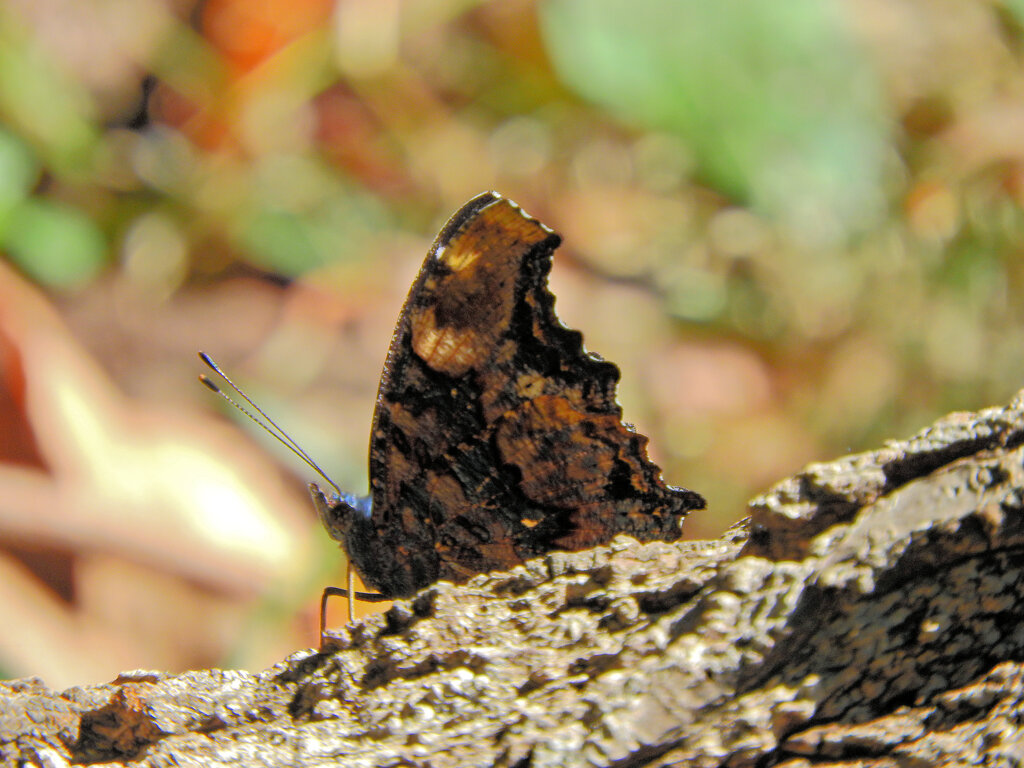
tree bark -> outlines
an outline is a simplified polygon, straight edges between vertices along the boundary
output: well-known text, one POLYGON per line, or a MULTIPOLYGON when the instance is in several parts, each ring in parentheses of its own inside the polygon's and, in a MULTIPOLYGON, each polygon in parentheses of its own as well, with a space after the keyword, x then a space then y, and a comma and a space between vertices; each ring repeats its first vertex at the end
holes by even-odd
POLYGON ((265 672, 206 670, 179 675, 132 671, 107 684, 55 693, 35 679, 0 683, 0 755, 4 765, 61 766, 71 762, 137 765, 376 766, 587 766, 906 764, 1020 765, 1024 760, 1024 579, 1024 392, 1005 408, 948 416, 909 440, 889 443, 877 451, 810 466, 751 503, 750 516, 716 541, 642 545, 621 537, 608 547, 577 553, 554 553, 507 573, 483 575, 463 586, 439 583, 383 614, 336 632, 323 652, 300 651, 265 672))

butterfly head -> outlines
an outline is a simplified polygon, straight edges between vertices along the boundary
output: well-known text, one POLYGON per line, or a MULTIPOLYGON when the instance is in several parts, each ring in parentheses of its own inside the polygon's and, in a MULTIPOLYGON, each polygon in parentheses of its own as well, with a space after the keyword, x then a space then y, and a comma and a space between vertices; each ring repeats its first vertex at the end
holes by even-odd
POLYGON ((347 537, 355 526, 370 519, 372 506, 372 496, 358 496, 342 492, 338 495, 332 494, 329 498, 316 484, 312 483, 308 486, 319 518, 331 538, 343 544, 347 542, 347 537))

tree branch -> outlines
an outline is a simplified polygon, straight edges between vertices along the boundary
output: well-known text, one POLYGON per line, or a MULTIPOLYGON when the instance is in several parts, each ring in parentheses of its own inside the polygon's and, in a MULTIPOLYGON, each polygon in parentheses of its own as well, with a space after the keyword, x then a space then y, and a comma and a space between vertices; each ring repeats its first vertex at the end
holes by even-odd
POLYGON ((509 572, 482 576, 463 586, 439 583, 385 613, 337 632, 326 652, 301 651, 261 674, 208 670, 179 675, 128 672, 109 684, 53 693, 34 680, 0 683, 0 754, 6 764, 62 765, 116 760, 133 765, 455 765, 756 765, 846 761, 875 766, 898 762, 1016 764, 1024 746, 1018 725, 1024 693, 1024 592, 1024 397, 1004 408, 949 416, 909 440, 888 443, 880 450, 809 467, 751 503, 751 516, 716 541, 641 545, 624 538, 605 548, 571 554, 555 553, 509 572))

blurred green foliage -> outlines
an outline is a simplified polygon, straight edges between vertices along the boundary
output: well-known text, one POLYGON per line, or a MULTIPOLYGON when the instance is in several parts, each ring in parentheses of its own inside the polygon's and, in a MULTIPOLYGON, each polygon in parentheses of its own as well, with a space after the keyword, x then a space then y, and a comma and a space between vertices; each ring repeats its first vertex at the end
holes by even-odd
POLYGON ((91 219, 80 210, 43 199, 28 198, 12 210, 3 241, 11 258, 33 278, 51 287, 63 287, 80 285, 97 274, 105 261, 107 245, 103 236, 91 219))
POLYGON ((837 3, 814 0, 723 0, 717 2, 642 0, 552 0, 540 6, 547 47, 558 73, 568 85, 631 123, 675 132, 694 155, 702 177, 713 187, 788 228, 790 237, 825 246, 877 224, 885 208, 885 161, 890 129, 870 60, 853 42, 837 3))
POLYGON ((374 235, 392 225, 386 206, 380 201, 353 188, 310 157, 296 156, 274 156, 251 170, 253 195, 241 212, 237 225, 237 242, 252 259, 265 268, 293 277, 340 260, 357 260, 370 251, 370 244, 374 235))
POLYGON ((32 29, 12 8, 0 8, 0 108, 6 121, 30 142, 50 172, 60 176, 88 178, 90 161, 100 132, 92 96, 75 77, 75 73, 63 71, 47 49, 38 45, 32 29))

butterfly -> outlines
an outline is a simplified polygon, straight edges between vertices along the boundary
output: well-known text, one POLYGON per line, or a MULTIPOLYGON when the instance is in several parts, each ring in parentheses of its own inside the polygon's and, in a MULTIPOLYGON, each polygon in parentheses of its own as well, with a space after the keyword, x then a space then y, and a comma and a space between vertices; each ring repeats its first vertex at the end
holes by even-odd
POLYGON ((480 573, 509 568, 553 550, 579 550, 605 544, 621 533, 642 541, 678 539, 685 514, 706 505, 699 493, 665 484, 646 452, 647 439, 623 421, 615 390, 621 373, 614 364, 584 350, 581 333, 566 328, 556 316, 547 278, 560 237, 509 200, 489 191, 466 203, 444 226, 428 252, 401 311, 380 380, 369 445, 369 496, 324 492, 314 484, 309 487, 321 522, 331 537, 341 543, 364 583, 386 598, 406 597, 441 579, 461 583, 480 573))

